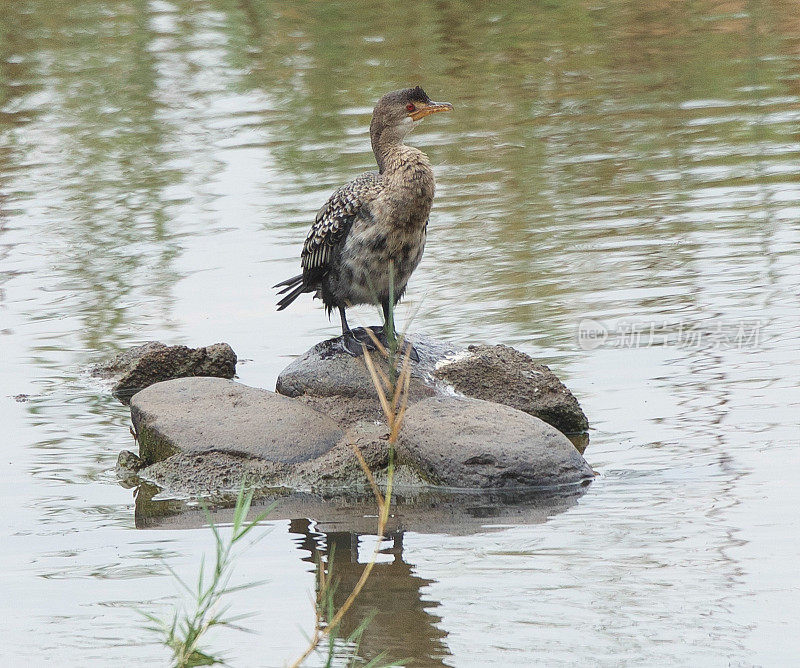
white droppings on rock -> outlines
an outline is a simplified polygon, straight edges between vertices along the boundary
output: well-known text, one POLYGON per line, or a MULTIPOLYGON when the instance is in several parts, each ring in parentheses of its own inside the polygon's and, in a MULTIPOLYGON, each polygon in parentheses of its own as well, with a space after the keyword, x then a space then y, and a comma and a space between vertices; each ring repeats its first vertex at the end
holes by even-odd
POLYGON ((448 365, 465 360, 474 356, 473 353, 466 349, 446 356, 437 362, 434 368, 435 372, 448 365))

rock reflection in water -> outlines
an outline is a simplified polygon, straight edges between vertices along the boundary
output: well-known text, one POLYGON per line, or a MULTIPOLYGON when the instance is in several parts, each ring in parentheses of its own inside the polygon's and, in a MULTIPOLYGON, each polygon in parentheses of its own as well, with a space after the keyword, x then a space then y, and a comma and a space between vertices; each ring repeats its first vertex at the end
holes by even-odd
MULTIPOLYGON (((441 658, 451 655, 445 642, 446 632, 436 626, 441 618, 431 612, 440 605, 438 601, 423 600, 423 589, 433 582, 417 576, 413 572, 413 565, 406 562, 403 547, 403 532, 393 532, 386 538, 377 563, 362 591, 347 614, 343 617, 340 632, 341 637, 349 637, 365 619, 372 618, 361 639, 359 654, 368 660, 385 652, 388 659, 401 659, 408 656, 429 658, 432 665, 443 665, 441 658)), ((342 605, 362 575, 372 549, 361 550, 369 554, 359 560, 360 547, 364 548, 361 534, 345 531, 321 533, 315 530, 313 522, 307 519, 299 519, 291 521, 290 532, 302 537, 298 544, 309 553, 302 560, 314 564, 318 589, 320 568, 334 562, 329 574, 338 583, 333 598, 336 610, 342 605)))
MULTIPOLYGON (((447 633, 439 627, 440 618, 434 612, 441 602, 427 598, 425 590, 436 582, 416 575, 413 554, 404 549, 404 536, 407 532, 454 535, 464 535, 497 530, 510 524, 539 524, 575 505, 587 486, 579 486, 556 492, 501 493, 481 494, 433 491, 411 495, 399 494, 394 500, 392 517, 376 565, 362 592, 342 621, 341 635, 347 638, 367 617, 372 619, 362 638, 358 654, 368 660, 384 652, 391 660, 412 657, 426 665, 446 665, 444 659, 451 655, 446 640, 447 633)), ((333 600, 337 608, 343 603, 361 576, 372 551, 377 522, 375 503, 371 496, 324 498, 310 494, 288 493, 258 502, 250 513, 254 516, 275 499, 279 503, 268 520, 289 520, 289 532, 296 536, 301 560, 312 565, 318 587, 320 564, 327 566, 333 558, 332 576, 338 583, 333 600)), ((202 527, 207 521, 202 509, 183 501, 157 498, 158 488, 144 483, 136 489, 136 528, 187 529, 202 527)), ((229 499, 210 512, 214 523, 223 524, 231 522, 231 503, 229 499)), ((346 654, 353 652, 351 647, 339 646, 337 651, 346 654)))

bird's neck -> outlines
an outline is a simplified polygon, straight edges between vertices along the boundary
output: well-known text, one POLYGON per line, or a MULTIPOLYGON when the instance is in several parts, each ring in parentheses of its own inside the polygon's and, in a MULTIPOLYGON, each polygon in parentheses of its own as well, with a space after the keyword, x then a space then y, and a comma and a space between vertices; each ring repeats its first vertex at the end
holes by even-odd
POLYGON ((384 142, 372 140, 372 146, 373 152, 379 169, 379 173, 383 175, 387 169, 391 169, 397 161, 396 158, 405 146, 401 141, 393 142, 384 142))
POLYGON ((401 181, 408 180, 414 172, 428 172, 432 174, 431 166, 426 155, 418 149, 406 145, 400 142, 387 145, 373 145, 373 149, 380 173, 386 181, 391 182, 397 180, 401 181))
POLYGON ((370 134, 371 144, 380 173, 383 174, 390 165, 392 156, 404 147, 403 140, 409 129, 398 126, 393 126, 385 127, 374 115, 370 127, 370 134))
POLYGON ((433 171, 427 158, 420 150, 404 145, 403 140, 409 129, 399 127, 381 128, 374 119, 370 129, 372 147, 384 186, 376 206, 384 211, 387 217, 398 225, 415 229, 423 229, 428 217, 434 196, 435 186, 433 171))
POLYGON ((413 147, 400 144, 392 147, 376 156, 380 168, 383 185, 379 205, 390 219, 398 226, 423 230, 432 205, 435 189, 434 175, 427 157, 423 152, 413 147))

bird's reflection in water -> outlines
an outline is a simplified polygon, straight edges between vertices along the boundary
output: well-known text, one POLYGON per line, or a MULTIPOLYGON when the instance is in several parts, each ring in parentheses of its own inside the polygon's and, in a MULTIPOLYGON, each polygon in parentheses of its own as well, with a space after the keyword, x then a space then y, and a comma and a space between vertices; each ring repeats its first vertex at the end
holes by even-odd
MULTIPOLYGON (((432 612, 440 603, 424 600, 422 590, 433 582, 414 575, 412 566, 403 559, 403 531, 389 533, 385 539, 376 564, 362 591, 343 618, 339 636, 348 637, 366 619, 371 619, 363 634, 359 648, 359 655, 368 661, 383 653, 387 659, 397 660, 416 656, 415 665, 445 666, 442 659, 450 654, 444 639, 447 634, 437 626, 441 618, 432 612), (427 658, 424 664, 420 662, 422 656, 427 658)), ((347 531, 321 533, 314 530, 314 524, 306 519, 297 519, 290 522, 290 532, 299 536, 298 545, 309 553, 302 560, 315 564, 317 589, 320 581, 320 569, 334 562, 329 574, 337 584, 333 599, 335 608, 339 609, 360 579, 372 552, 372 543, 367 547, 363 543, 361 534, 347 531), (359 552, 365 556, 359 560, 359 552)))

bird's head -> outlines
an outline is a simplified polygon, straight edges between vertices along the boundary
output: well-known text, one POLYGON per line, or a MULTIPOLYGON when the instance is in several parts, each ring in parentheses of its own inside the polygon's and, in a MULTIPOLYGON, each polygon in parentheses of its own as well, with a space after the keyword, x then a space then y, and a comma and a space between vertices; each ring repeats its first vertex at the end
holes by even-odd
POLYGON ((370 131, 374 147, 378 141, 383 145, 389 145, 399 143, 424 117, 434 113, 453 110, 453 106, 449 103, 440 103, 432 101, 424 91, 418 87, 393 91, 382 96, 374 108, 370 131))

